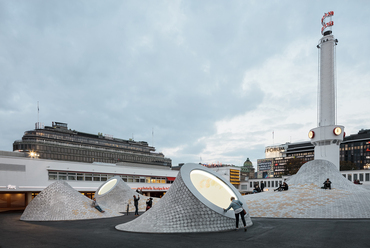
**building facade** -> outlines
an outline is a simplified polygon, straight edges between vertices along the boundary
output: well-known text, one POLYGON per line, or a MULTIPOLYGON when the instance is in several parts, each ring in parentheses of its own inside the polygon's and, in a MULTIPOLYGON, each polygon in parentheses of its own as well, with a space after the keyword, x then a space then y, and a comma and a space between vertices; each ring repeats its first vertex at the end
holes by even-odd
POLYGON ((200 164, 202 163, 199 164, 213 170, 219 174, 224 178, 230 182, 236 189, 239 189, 240 187, 241 175, 241 167, 233 165, 223 164, 200 164))
POLYGON ((13 152, 0 152, 0 209, 10 209, 23 208, 40 192, 50 185, 58 180, 64 180, 75 189, 90 198, 94 196, 95 191, 105 182, 113 176, 119 176, 133 189, 135 189, 147 196, 160 197, 167 191, 176 178, 178 171, 172 170, 168 167, 126 162, 122 163, 112 164, 95 162, 91 163, 34 158, 22 156, 25 153, 13 152))
POLYGON ((110 135, 104 135, 100 133, 96 134, 91 134, 68 129, 67 123, 53 122, 51 126, 41 127, 37 122, 35 130, 27 131, 23 134, 22 140, 18 140, 13 143, 13 151, 26 152, 31 157, 35 157, 45 159, 91 163, 95 162, 112 163, 124 162, 157 165, 171 167, 172 160, 167 158, 161 153, 155 153, 155 148, 149 145, 144 141, 127 140, 116 138, 110 135))
MULTIPOLYGON (((258 160, 257 168, 258 170, 257 174, 258 178, 269 178, 273 177, 278 178, 283 176, 286 170, 286 166, 290 159, 295 158, 302 159, 302 164, 314 159, 314 145, 308 141, 306 142, 288 143, 280 145, 266 147, 265 152, 265 159, 258 160)), ((358 170, 363 169, 370 169, 370 129, 363 130, 362 128, 357 134, 353 134, 344 138, 343 142, 340 145, 340 161, 345 161, 352 162, 358 170)))
POLYGON ((246 160, 241 168, 241 180, 243 180, 243 182, 246 177, 249 178, 254 178, 255 170, 253 166, 253 163, 247 157, 247 160, 246 160))

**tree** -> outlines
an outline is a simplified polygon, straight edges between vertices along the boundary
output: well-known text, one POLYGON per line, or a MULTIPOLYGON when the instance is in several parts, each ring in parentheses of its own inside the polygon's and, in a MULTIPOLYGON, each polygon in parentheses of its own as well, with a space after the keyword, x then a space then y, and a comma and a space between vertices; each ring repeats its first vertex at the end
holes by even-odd
POLYGON ((292 158, 287 161, 287 162, 285 170, 285 175, 292 175, 296 174, 301 167, 301 166, 306 162, 301 159, 297 158, 292 158))
POLYGON ((340 161, 340 171, 347 170, 358 170, 358 167, 353 162, 349 161, 340 161))

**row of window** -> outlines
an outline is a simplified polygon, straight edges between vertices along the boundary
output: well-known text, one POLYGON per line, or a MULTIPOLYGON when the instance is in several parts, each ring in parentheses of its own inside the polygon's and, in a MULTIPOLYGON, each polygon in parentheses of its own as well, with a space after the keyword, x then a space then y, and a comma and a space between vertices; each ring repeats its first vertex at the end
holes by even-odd
POLYGON ((356 180, 363 181, 370 181, 370 173, 355 173, 351 174, 341 174, 350 181, 354 181, 356 180), (353 176, 353 180, 352 179, 352 174, 353 176), (365 180, 364 179, 365 177, 365 180))
POLYGON ((130 154, 124 153, 117 151, 116 152, 108 151, 89 150, 85 149, 69 147, 60 147, 40 144, 36 145, 30 144, 19 144, 14 146, 14 150, 30 150, 38 151, 40 158, 49 159, 70 161, 87 162, 91 163, 94 162, 104 162, 108 163, 127 162, 137 162, 151 164, 157 164, 171 166, 171 160, 162 156, 155 155, 151 154, 152 156, 145 155, 139 154, 130 154))
MULTIPOLYGON (((62 171, 49 171, 48 174, 48 179, 51 180, 57 180, 80 181, 106 181, 116 175, 110 174, 87 173, 60 172, 62 171)), ((167 183, 171 183, 174 182, 169 180, 165 177, 148 177, 144 176, 124 175, 119 175, 125 182, 140 183, 160 183, 164 184, 167 183)))
POLYGON ((72 136, 64 135, 49 134, 40 132, 36 132, 36 135, 39 136, 56 140, 65 140, 73 142, 86 143, 94 144, 99 145, 108 146, 126 149, 141 151, 149 151, 149 147, 147 146, 142 147, 138 147, 134 145, 123 144, 119 144, 115 142, 110 142, 103 139, 100 140, 82 137, 76 137, 72 136))
POLYGON ((342 144, 340 149, 341 151, 350 150, 354 150, 365 149, 369 149, 370 147, 370 145, 366 144, 368 145, 364 144, 366 145, 361 144, 361 145, 356 144, 358 145, 350 144, 351 145, 346 144, 343 146, 342 144))
MULTIPOLYGON (((268 181, 264 181, 264 186, 268 188, 269 187, 278 187, 282 182, 282 180, 276 180, 274 181, 270 180, 268 181)), ((250 184, 250 188, 254 188, 254 185, 258 185, 260 188, 261 184, 260 186, 260 181, 256 181, 252 182, 251 180, 250 184)))

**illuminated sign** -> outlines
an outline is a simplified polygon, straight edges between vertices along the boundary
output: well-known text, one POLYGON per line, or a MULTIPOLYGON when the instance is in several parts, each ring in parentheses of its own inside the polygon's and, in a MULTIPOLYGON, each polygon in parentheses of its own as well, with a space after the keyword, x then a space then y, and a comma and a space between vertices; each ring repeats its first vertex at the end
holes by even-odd
POLYGON ((284 151, 285 151, 285 147, 272 147, 274 148, 269 147, 271 148, 267 148, 266 147, 265 152, 276 152, 279 151, 277 152, 284 151))
POLYGON ((308 135, 308 136, 310 139, 314 138, 315 134, 314 131, 310 131, 308 135))
POLYGON ((334 25, 334 23, 335 22, 331 21, 331 17, 334 15, 334 11, 329 11, 329 12, 324 14, 321 20, 321 23, 323 27, 321 29, 321 34, 323 35, 325 29, 334 25), (328 17, 330 17, 330 21, 326 23, 325 20, 328 17))
POLYGON ((257 161, 258 171, 269 171, 273 170, 273 165, 272 167, 273 161, 272 159, 258 159, 257 161))
POLYGON ((340 127, 336 127, 335 129, 334 127, 333 133, 338 136, 339 135, 342 133, 342 129, 340 127))
POLYGON ((16 189, 16 186, 14 185, 10 185, 10 183, 7 187, 7 189, 16 189))
POLYGON ((114 136, 113 138, 113 135, 108 134, 104 134, 105 139, 108 139, 113 140, 114 136))
POLYGON ((265 158, 275 158, 284 157, 288 147, 287 145, 281 145, 277 146, 269 146, 265 148, 265 158))
POLYGON ((165 190, 165 191, 169 190, 169 187, 139 187, 136 189, 143 190, 165 190))

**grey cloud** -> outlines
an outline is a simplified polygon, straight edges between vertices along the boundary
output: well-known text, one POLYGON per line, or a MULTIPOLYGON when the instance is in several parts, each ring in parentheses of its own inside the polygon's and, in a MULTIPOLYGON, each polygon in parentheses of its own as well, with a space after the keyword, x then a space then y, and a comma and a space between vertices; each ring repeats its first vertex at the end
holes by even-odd
MULTIPOLYGON (((268 97, 257 82, 245 93, 241 88, 245 70, 262 66, 268 58, 280 53, 298 37, 319 37, 320 19, 324 11, 321 3, 291 2, 276 3, 239 1, 226 2, 220 1, 139 2, 135 1, 2 1, 0 5, 0 126, 2 130, 0 149, 11 150, 12 141, 20 138, 25 130, 32 129, 37 119, 36 103, 40 101, 40 121, 48 125, 53 121, 69 122, 69 128, 91 133, 104 132, 122 138, 151 141, 154 128, 154 143, 158 150, 183 146, 183 150, 172 158, 175 162, 197 160, 206 144, 197 142, 198 138, 213 136, 216 131, 215 122, 242 115, 257 108, 268 97)), ((292 96, 288 99, 271 99, 276 106, 287 113, 293 108, 313 107, 313 102, 303 94, 292 96)), ((359 55, 359 47, 345 45, 354 37, 344 31, 349 29, 340 24, 336 30, 344 47, 351 49, 344 57, 353 59, 352 52, 359 55)), ((258 151, 247 147, 234 149, 232 156, 262 156, 258 151)), ((250 147, 260 146, 260 138, 264 133, 251 131, 244 138, 254 140, 250 147)), ((368 51, 365 37, 358 41, 364 52, 361 56, 365 67, 368 51)), ((343 17, 348 4, 342 1, 338 6, 338 20, 343 17)), ((361 3, 350 4, 355 9, 365 9, 367 4, 361 3)), ((345 63, 338 60, 338 66, 345 67, 345 63)), ((271 123, 270 116, 265 116, 266 123, 271 123)), ((357 31, 350 29, 350 34, 357 31)))

